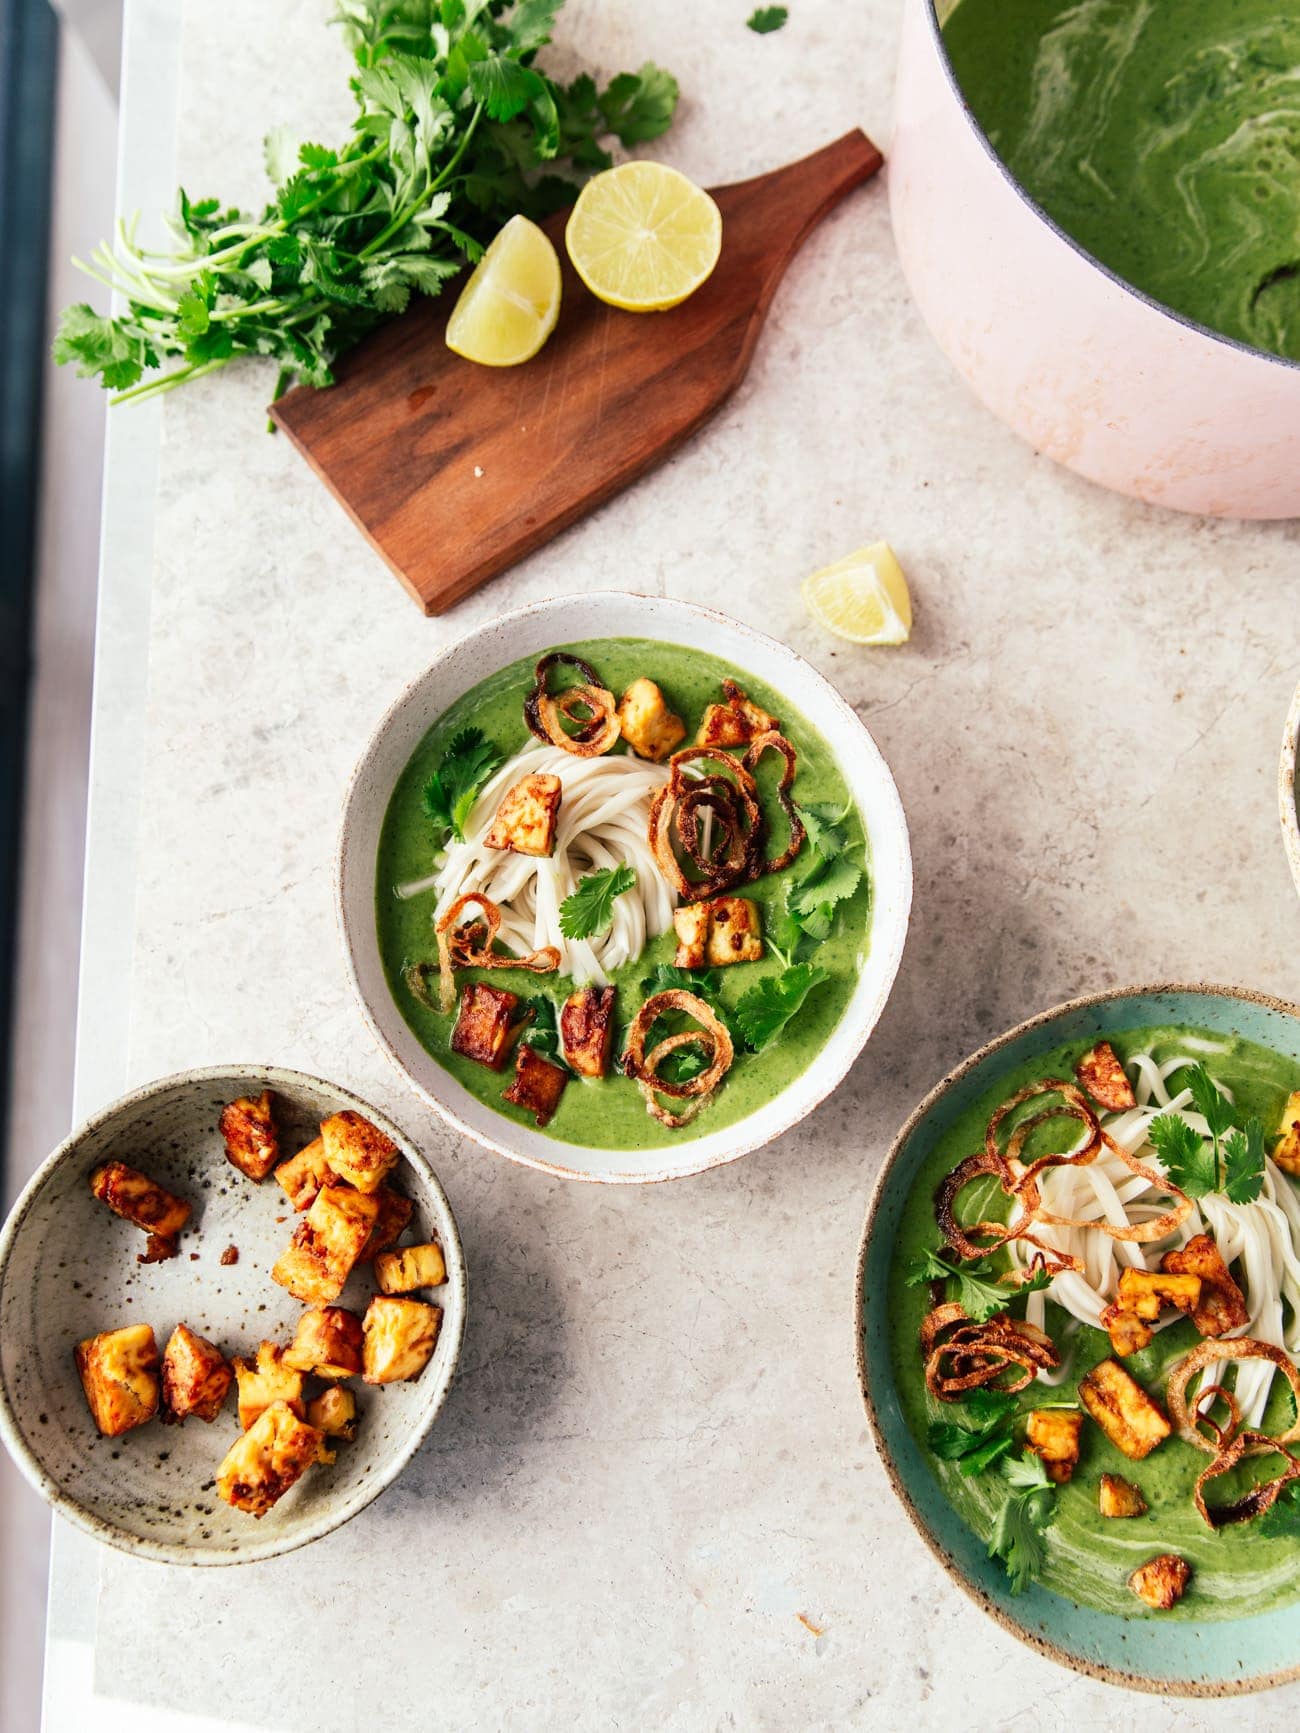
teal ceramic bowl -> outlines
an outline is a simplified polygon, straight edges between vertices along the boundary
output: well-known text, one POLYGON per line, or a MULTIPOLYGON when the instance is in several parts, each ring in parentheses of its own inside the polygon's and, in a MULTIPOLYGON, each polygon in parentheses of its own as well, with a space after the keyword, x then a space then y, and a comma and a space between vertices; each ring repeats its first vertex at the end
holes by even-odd
POLYGON ((904 1419, 893 1374, 885 1296, 905 1203, 918 1171, 954 1119, 1012 1067, 1073 1039, 1154 1024, 1184 1023, 1246 1038, 1300 1061, 1300 1007, 1258 993, 1203 985, 1159 984, 1076 999, 1032 1018, 976 1052, 929 1093, 904 1126, 888 1155, 870 1205, 858 1259, 856 1305, 859 1376, 868 1418, 889 1478, 924 1540, 955 1581, 1006 1629, 1043 1654, 1071 1668, 1118 1685, 1161 1694, 1216 1697, 1255 1691, 1300 1678, 1300 1601, 1260 1616, 1216 1622, 1163 1624, 1150 1618, 1127 1619, 1082 1607, 1038 1586, 1013 1598, 1001 1568, 950 1505, 904 1419))

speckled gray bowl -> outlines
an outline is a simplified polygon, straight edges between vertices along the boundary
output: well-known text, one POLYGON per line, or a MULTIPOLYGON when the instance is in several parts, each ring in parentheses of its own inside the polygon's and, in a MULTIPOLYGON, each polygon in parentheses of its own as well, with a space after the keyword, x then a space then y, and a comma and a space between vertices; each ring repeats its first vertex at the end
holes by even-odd
MULTIPOLYGON (((447 1198, 425 1159, 391 1121, 351 1093, 308 1075, 272 1068, 223 1067, 192 1071, 152 1083, 102 1110, 55 1150, 27 1185, 0 1234, 0 1436, 25 1476, 56 1510, 97 1538, 139 1557, 192 1565, 242 1564, 292 1550, 342 1525, 393 1481, 420 1445, 442 1406, 457 1362, 466 1309, 466 1274, 458 1233, 447 1198), (408 1238, 436 1238, 445 1252, 447 1283, 430 1295, 445 1311, 435 1354, 417 1381, 373 1389, 351 1380, 361 1414, 357 1439, 339 1447, 335 1464, 313 1468, 262 1520, 230 1509, 214 1492, 215 1469, 238 1434, 233 1395, 211 1426, 192 1418, 179 1427, 153 1422, 113 1439, 98 1436, 73 1361, 75 1343, 96 1332, 142 1321, 152 1324, 161 1352, 173 1327, 182 1320, 230 1353, 252 1353, 263 1337, 287 1342, 302 1308, 268 1274, 298 1220, 272 1178, 255 1186, 227 1163, 217 1125, 221 1109, 230 1099, 273 1089, 285 1148, 290 1154, 313 1139, 319 1120, 345 1107, 364 1114, 396 1141, 403 1152, 394 1180, 416 1203, 408 1238), (92 1199, 87 1178, 107 1158, 134 1164, 195 1205, 176 1259, 150 1266, 136 1262, 145 1235, 92 1199), (239 1261, 223 1267, 219 1257, 234 1244, 239 1261)), ((364 1274, 355 1274, 340 1303, 363 1311, 371 1291, 364 1274)))
POLYGON ((1300 894, 1300 779, 1300 685, 1298 685, 1291 704, 1285 729, 1279 774, 1279 806, 1284 845, 1296 889, 1300 894))

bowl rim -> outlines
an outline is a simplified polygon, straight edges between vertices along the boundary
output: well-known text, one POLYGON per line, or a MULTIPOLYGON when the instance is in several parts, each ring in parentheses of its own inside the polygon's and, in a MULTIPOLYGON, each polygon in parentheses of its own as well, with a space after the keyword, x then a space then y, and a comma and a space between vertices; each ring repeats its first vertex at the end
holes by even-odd
POLYGON ((964 94, 947 51, 938 17, 938 0, 918 0, 937 51, 945 78, 971 130, 1004 181, 1037 218, 1080 258, 1135 300, 1187 330, 1236 352, 1293 372, 1300 372, 1300 360, 1260 349, 1237 338, 1230 337, 1173 309, 1127 281, 1078 242, 1034 199, 1010 170, 990 141, 964 94))
POLYGON ((1290 705, 1284 729, 1279 769, 1279 808, 1284 847, 1296 889, 1300 894, 1300 790, 1297 786, 1297 772, 1300 767, 1300 683, 1298 683, 1290 705))
MULTIPOLYGON (((348 979, 369 1031, 407 1085, 454 1130, 491 1152, 554 1177, 600 1185, 652 1185, 684 1179, 725 1166, 787 1134, 816 1110, 839 1087, 873 1034, 895 986, 910 924, 914 880, 909 827, 893 773, 865 723, 831 681, 791 646, 721 611, 693 601, 639 591, 601 589, 549 597, 487 619, 454 640, 404 686, 376 724, 355 765, 345 790, 334 870, 335 915, 348 979), (880 987, 841 1059, 810 1088, 807 1104, 761 1135, 738 1136, 730 1146, 693 1165, 667 1167, 651 1172, 592 1172, 513 1148, 507 1142, 473 1125, 413 1076, 381 1027, 361 984, 350 916, 345 901, 345 865, 354 803, 373 754, 401 711, 435 671, 477 639, 573 605, 601 607, 609 603, 678 610, 701 625, 720 624, 794 662, 804 676, 821 686, 847 726, 860 735, 880 767, 882 796, 893 808, 902 844, 901 877, 892 933, 877 932, 873 908, 872 945, 888 936, 880 987)), ((815 1071, 827 1052, 824 1047, 807 1069, 781 1092, 786 1096, 815 1071)), ((730 1129, 740 1134, 749 1120, 743 1119, 730 1129)), ((688 1149, 705 1141, 698 1137, 681 1146, 688 1149)), ((626 1151, 609 1150, 611 1156, 625 1155, 626 1151)))
POLYGON ((408 1437, 381 1468, 377 1468, 340 1508, 321 1512, 292 1531, 231 1552, 139 1537, 89 1510, 49 1473, 27 1444, 9 1396, 0 1361, 0 1439, 28 1483, 58 1513, 83 1532, 135 1558, 166 1564, 211 1568, 249 1564, 293 1552, 344 1525, 372 1503, 399 1476, 424 1441, 443 1406, 455 1376, 463 1341, 468 1297, 468 1279, 462 1242, 449 1199, 426 1157, 394 1121, 351 1090, 316 1075, 283 1066, 235 1063, 199 1067, 167 1074, 113 1099, 76 1126, 42 1162, 26 1183, 0 1229, 0 1287, 25 1220, 49 1178, 75 1155, 86 1136, 108 1125, 124 1109, 141 1105, 176 1089, 252 1075, 287 1093, 298 1087, 320 1090, 371 1120, 394 1141, 444 1212, 449 1229, 443 1246, 453 1303, 441 1307, 450 1347, 441 1375, 432 1381, 420 1413, 408 1437))
POLYGON ((863 1320, 867 1261, 888 1178, 913 1134, 953 1086, 995 1054, 1027 1034, 1077 1010, 1133 998, 1175 993, 1232 999, 1257 1004, 1300 1022, 1300 1005, 1271 994, 1243 987, 1174 980, 1125 986, 1073 997, 1028 1017, 980 1047, 946 1073, 911 1112, 890 1145, 872 1187, 856 1260, 853 1289, 853 1326, 858 1385, 875 1448, 892 1489, 920 1538, 959 1589, 1007 1632, 1047 1658, 1071 1670, 1106 1683, 1149 1694, 1208 1699, 1243 1696, 1300 1679, 1300 1664, 1270 1673, 1210 1683, 1177 1679, 1162 1679, 1109 1666, 1072 1653, 1009 1614, 968 1579, 926 1524, 895 1462, 878 1415, 867 1361, 863 1320))

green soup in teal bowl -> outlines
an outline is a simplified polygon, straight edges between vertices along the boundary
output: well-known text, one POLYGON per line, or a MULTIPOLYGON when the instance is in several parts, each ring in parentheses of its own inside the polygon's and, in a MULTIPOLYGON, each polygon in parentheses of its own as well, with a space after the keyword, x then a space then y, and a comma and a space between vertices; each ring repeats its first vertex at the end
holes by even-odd
POLYGON ((859 1374, 869 1419, 893 1486, 934 1554, 975 1600, 1029 1645, 1073 1668, 1138 1690, 1224 1696, 1300 1677, 1300 1492, 1280 1482, 1300 1472, 1300 1424, 1292 1389, 1300 1386, 1296 1272, 1285 1274, 1287 1252, 1300 1246, 1300 1175, 1287 1172, 1285 1131, 1300 1088, 1300 1008, 1254 993, 1204 986, 1158 985, 1075 1000, 1032 1019, 983 1048, 937 1086, 906 1123, 885 1162, 867 1218, 857 1272, 859 1374), (1125 1336, 1133 1293, 1221 1247, 1227 1281, 1152 1307, 1152 1325, 1125 1336), (1180 1424, 1174 1372, 1219 1351, 1224 1334, 1267 1343, 1288 1365, 1257 1358, 1210 1365, 1180 1424), (1148 1405, 1153 1447, 1105 1410, 1091 1374, 1104 1364, 1110 1384, 1148 1405), (1122 1068, 1116 1103, 1086 1085, 1087 1054, 1108 1049, 1122 1068), (998 1367, 972 1321, 995 1334, 1011 1326, 1014 1358, 998 1367), (970 1157, 950 1212, 936 1211, 936 1191, 970 1157), (1235 1394, 1232 1405, 1203 1393, 1221 1377, 1235 1394), (1248 1435, 1289 1444, 1243 1454, 1248 1435), (1213 1303, 1241 1306, 1226 1333, 1213 1303), (1053 1464, 1052 1431, 1064 1435, 1064 1463, 1053 1464), (1022 1237, 998 1245, 999 1231, 1018 1220, 1022 1237), (1213 1420, 1186 1436, 1202 1403, 1213 1420), (1024 1095, 999 1124, 989 1122, 1002 1104, 1024 1095), (1094 1227, 1093 1198, 1112 1228, 1094 1227), (1255 1488, 1276 1479, 1281 1489, 1260 1497, 1255 1488), (1022 1213, 1042 1194, 1036 1220, 1022 1213))

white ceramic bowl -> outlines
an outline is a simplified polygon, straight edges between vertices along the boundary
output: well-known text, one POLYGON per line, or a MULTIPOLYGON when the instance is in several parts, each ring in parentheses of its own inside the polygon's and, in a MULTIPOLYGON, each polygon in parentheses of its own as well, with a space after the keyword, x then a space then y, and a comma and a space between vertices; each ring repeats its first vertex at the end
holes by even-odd
POLYGON ((894 233, 905 277, 935 338, 984 403, 1039 450, 1100 484, 1154 503, 1187 511, 1245 518, 1289 518, 1300 514, 1300 364, 1249 348, 1171 312, 1127 284, 1078 246, 1035 204, 1003 165, 965 103, 944 48, 939 19, 950 14, 954 0, 906 0, 892 149, 887 173, 894 233))
MULTIPOLYGON (((191 1565, 242 1564, 292 1550, 339 1527, 377 1497, 400 1473, 432 1426, 452 1381, 465 1324, 466 1272, 456 1225, 445 1194, 424 1158, 389 1119, 349 1092, 305 1074, 265 1067, 223 1067, 191 1071, 149 1084, 105 1108, 72 1134, 32 1176, 0 1233, 0 1437, 30 1483, 56 1510, 95 1537, 139 1557, 191 1565), (315 1467, 261 1520, 231 1509, 212 1490, 216 1468, 238 1434, 233 1391, 217 1420, 165 1426, 156 1420, 112 1440, 96 1433, 74 1365, 73 1346, 96 1332, 138 1322, 152 1323, 160 1354, 173 1327, 182 1320, 232 1354, 252 1354, 263 1337, 286 1343, 303 1308, 268 1276, 298 1219, 272 1177, 256 1186, 227 1163, 217 1121, 224 1104, 265 1087, 275 1091, 284 1146, 291 1154, 311 1140, 321 1119, 344 1108, 363 1113, 403 1150, 393 1180, 416 1204, 408 1235, 439 1240, 447 1263, 447 1283, 428 1295, 444 1312, 434 1356, 416 1381, 372 1389, 350 1380, 361 1412, 357 1438, 339 1446, 335 1464, 315 1467), (107 1158, 137 1166, 196 1206, 176 1258, 149 1266, 136 1263, 145 1236, 90 1196, 88 1175, 107 1158), (218 1260, 229 1245, 238 1247, 238 1262, 224 1267, 218 1260)), ((339 1303, 362 1312, 372 1291, 364 1269, 351 1279, 339 1303)))
POLYGON ((337 878, 338 910, 353 983, 368 1021, 383 1047, 423 1097, 454 1127, 500 1154, 560 1176, 602 1182, 655 1182, 702 1172, 762 1146, 797 1124, 841 1081, 878 1022, 899 967, 909 916, 913 878, 906 822, 894 781, 874 741, 853 711, 825 679, 787 647, 721 614, 681 601, 628 594, 597 593, 551 600, 491 621, 454 645, 408 687, 383 719, 354 774, 345 805, 337 878), (381 962, 375 920, 377 850, 382 822, 393 788, 418 744, 448 705, 505 664, 583 639, 634 637, 702 647, 766 682, 801 711, 830 744, 863 817, 869 837, 873 886, 873 914, 867 962, 839 1025, 805 1072, 783 1092, 738 1123, 645 1152, 578 1146, 515 1124, 475 1098, 423 1048, 394 1003, 381 962))
POLYGON ((1285 728, 1279 773, 1279 806, 1284 845, 1296 888, 1300 893, 1300 685, 1298 685, 1291 704, 1285 728))

